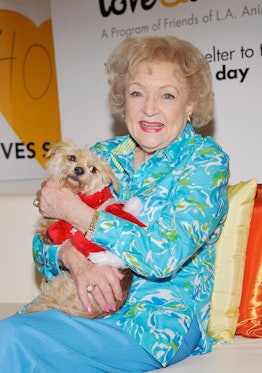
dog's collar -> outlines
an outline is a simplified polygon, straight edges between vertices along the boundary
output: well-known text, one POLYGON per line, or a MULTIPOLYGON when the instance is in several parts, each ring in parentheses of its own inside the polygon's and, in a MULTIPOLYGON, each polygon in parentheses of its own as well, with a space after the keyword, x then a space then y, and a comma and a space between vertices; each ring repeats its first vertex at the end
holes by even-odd
POLYGON ((102 205, 108 200, 113 198, 113 196, 111 192, 109 185, 108 187, 106 187, 102 190, 94 193, 90 195, 87 195, 79 193, 79 197, 80 197, 82 201, 91 207, 95 209, 97 209, 102 205))

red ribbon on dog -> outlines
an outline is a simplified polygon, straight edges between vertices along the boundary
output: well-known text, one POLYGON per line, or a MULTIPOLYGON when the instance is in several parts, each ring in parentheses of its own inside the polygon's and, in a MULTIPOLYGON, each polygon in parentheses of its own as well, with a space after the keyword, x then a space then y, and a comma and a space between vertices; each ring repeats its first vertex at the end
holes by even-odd
MULTIPOLYGON (((52 224, 48 229, 47 234, 52 241, 56 244, 62 244, 66 239, 71 239, 74 247, 84 255, 87 257, 91 252, 98 252, 105 251, 105 249, 98 245, 86 239, 83 233, 74 228, 73 226, 64 221, 59 220, 52 224)), ((97 209, 104 204, 108 200, 114 198, 109 187, 107 187, 100 191, 95 193, 91 195, 85 195, 80 193, 79 196, 81 200, 91 207, 97 209)), ((119 217, 134 223, 142 227, 146 226, 133 215, 128 212, 124 211, 124 204, 112 203, 105 207, 105 211, 119 217)))

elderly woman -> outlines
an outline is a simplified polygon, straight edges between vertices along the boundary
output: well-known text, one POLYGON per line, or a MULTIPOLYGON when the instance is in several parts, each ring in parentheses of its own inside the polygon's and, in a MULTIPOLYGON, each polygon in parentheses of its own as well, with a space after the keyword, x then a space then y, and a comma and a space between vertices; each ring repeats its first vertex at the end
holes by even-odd
MULTIPOLYGON (((98 215, 67 188, 58 189, 52 181, 44 182, 37 196, 40 202, 40 211, 43 215, 67 221, 81 232, 92 231, 92 241, 106 248, 121 258, 135 274, 129 297, 120 311, 101 319, 90 320, 66 315, 57 310, 28 314, 21 313, 1 322, 0 331, 2 338, 6 337, 0 348, 0 366, 6 367, 6 372, 23 371, 100 372, 144 372, 176 363, 191 354, 202 354, 211 350, 211 343, 206 333, 214 276, 215 245, 224 222, 228 207, 228 157, 212 138, 197 135, 192 127, 200 127, 212 120, 213 108, 213 97, 210 68, 199 50, 189 43, 174 37, 148 37, 124 40, 110 56, 107 65, 110 87, 110 102, 114 116, 126 126, 129 134, 98 143, 92 149, 106 159, 113 169, 119 184, 119 199, 128 200, 132 197, 139 197, 143 206, 138 218, 147 226, 143 228, 102 210, 98 215)), ((87 285, 94 284, 92 295, 97 304, 105 311, 115 310, 115 300, 121 298, 120 273, 114 268, 95 265, 74 248, 69 240, 59 246, 46 246, 35 236, 33 252, 37 268, 50 280, 61 272, 61 265, 70 271, 75 281, 81 301, 86 311, 91 314, 92 310, 86 291, 87 285)))

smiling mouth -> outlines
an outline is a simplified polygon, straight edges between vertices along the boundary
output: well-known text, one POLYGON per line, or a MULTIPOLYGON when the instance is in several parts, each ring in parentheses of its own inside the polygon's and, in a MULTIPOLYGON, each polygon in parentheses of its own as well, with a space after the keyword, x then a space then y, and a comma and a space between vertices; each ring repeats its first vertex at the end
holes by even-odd
POLYGON ((149 134, 152 133, 152 134, 160 132, 166 126, 162 123, 158 122, 150 123, 142 121, 140 121, 139 124, 142 131, 149 134))
POLYGON ((140 123, 139 121, 140 126, 151 129, 152 127, 152 129, 156 128, 158 129, 164 127, 164 124, 162 123, 149 123, 141 121, 140 123))

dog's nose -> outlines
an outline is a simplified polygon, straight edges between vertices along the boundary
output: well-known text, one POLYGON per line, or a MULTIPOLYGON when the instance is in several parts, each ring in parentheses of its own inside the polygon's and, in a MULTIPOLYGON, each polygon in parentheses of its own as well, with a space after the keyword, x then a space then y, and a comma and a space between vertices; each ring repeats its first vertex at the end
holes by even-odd
POLYGON ((77 176, 83 175, 85 172, 83 168, 81 167, 75 167, 75 172, 77 176))

